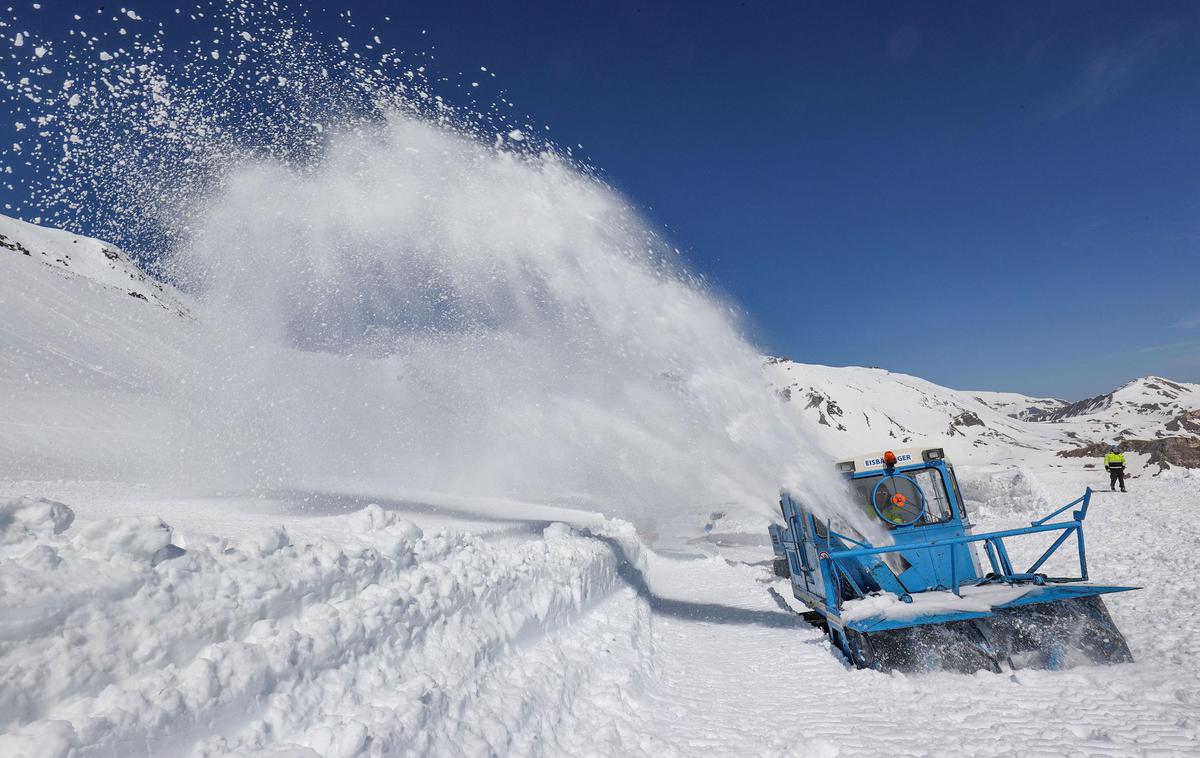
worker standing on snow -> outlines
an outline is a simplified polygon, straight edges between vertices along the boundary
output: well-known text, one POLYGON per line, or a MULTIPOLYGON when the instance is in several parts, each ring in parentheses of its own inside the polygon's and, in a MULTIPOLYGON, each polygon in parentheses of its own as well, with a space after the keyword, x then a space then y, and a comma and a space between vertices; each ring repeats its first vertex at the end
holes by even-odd
POLYGON ((1110 489, 1115 491, 1118 483, 1122 492, 1126 491, 1124 476, 1125 458, 1118 450, 1115 444, 1104 457, 1104 464, 1105 468, 1110 474, 1110 489))

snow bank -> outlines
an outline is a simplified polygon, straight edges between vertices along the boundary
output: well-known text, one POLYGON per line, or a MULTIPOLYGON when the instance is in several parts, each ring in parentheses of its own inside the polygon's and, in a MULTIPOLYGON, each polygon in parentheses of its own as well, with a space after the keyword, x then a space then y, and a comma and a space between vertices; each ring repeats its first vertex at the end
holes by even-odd
POLYGON ((70 526, 74 519, 74 513, 67 505, 46 499, 23 498, 0 499, 0 545, 6 545, 25 541, 46 534, 60 534, 70 526))
POLYGON ((1191 480, 1200 479, 1200 469, 1176 468, 1169 468, 1157 473, 1155 476, 1165 481, 1170 481, 1191 480))
POLYGON ((994 607, 1015 600, 1036 588, 1030 586, 986 585, 980 586, 962 587, 960 596, 948 591, 937 591, 914 594, 912 603, 902 602, 897 596, 890 593, 876 593, 861 599, 847 601, 843 606, 842 618, 847 621, 855 621, 870 618, 878 618, 896 620, 909 619, 924 615, 961 612, 988 612, 994 607))
POLYGON ((119 556, 138 561, 149 561, 165 555, 166 550, 171 543, 171 528, 158 517, 121 517, 87 525, 72 543, 83 552, 114 557, 119 556))
POLYGON ((6 543, 15 542, 44 533, 58 534, 66 530, 74 520, 74 512, 66 505, 49 499, 20 497, 0 500, 0 532, 6 543))
POLYGON ((985 518, 1046 514, 1063 504, 1056 502, 1032 470, 1025 467, 990 474, 976 474, 959 471, 959 481, 963 496, 971 512, 985 518))
MULTIPOLYGON (((598 539, 555 524, 544 538, 498 544, 441 529, 428 533, 377 504, 339 518, 338 538, 297 545, 282 528, 268 529, 235 542, 192 535, 186 552, 174 547, 173 560, 156 560, 170 544, 171 528, 157 518, 120 518, 94 522, 71 536, 69 507, 47 501, 23 500, 4 503, 5 534, 20 532, 22 540, 6 546, 0 568, 0 725, 0 755, 64 756, 83 748, 96 755, 155 754, 192 745, 200 753, 252 752, 287 745, 325 755, 357 755, 368 748, 388 754, 443 738, 464 739, 457 715, 467 700, 481 713, 507 706, 513 694, 499 691, 480 703, 478 690, 468 684, 502 651, 569 623, 619 585, 618 555, 638 556, 630 527, 612 523, 598 539), (387 708, 365 704, 370 695, 387 708)), ((484 719, 475 738, 500 750, 512 737, 503 724, 484 719)))

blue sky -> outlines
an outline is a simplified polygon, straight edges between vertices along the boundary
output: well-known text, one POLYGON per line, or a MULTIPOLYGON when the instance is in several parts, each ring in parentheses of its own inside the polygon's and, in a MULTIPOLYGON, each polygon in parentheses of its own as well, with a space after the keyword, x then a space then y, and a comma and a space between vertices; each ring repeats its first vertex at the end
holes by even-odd
POLYGON ((583 143, 588 158, 664 227, 693 265, 745 308, 764 347, 803 361, 883 366, 961 388, 996 388, 1073 398, 1104 391, 1134 376, 1151 373, 1196 380, 1200 369, 1200 5, 1141 3, 608 3, 431 4, 410 10, 408 22, 425 29, 442 68, 451 73, 486 64, 521 108, 548 124, 561 143, 583 143))
POLYGON ((697 271, 744 308, 752 335, 766 350, 810 362, 883 366, 958 388, 1011 390, 1077 399, 1147 373, 1200 381, 1200 6, 1194 3, 1070 2, 974 3, 566 2, 309 3, 312 8, 351 9, 360 28, 379 26, 387 43, 406 50, 432 52, 447 97, 489 99, 501 90, 563 145, 575 146, 659 225, 697 271), (463 84, 481 67, 496 73, 474 92, 463 84))

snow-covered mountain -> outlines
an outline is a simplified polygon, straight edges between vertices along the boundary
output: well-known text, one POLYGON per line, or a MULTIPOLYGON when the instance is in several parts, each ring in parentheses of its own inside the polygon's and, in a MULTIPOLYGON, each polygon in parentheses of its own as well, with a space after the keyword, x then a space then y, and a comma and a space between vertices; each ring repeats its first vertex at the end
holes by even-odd
POLYGON ((21 476, 108 476, 119 463, 150 458, 165 440, 170 402, 162 396, 163 388, 172 386, 172 370, 183 347, 181 338, 192 323, 182 294, 149 278, 117 247, 97 240, 0 216, 0 473, 21 476))
MULTIPOLYGON (((0 215, 0 247, 27 259, 26 264, 40 264, 46 268, 37 268, 40 274, 51 272, 68 280, 74 279, 90 289, 98 287, 111 289, 182 315, 186 312, 182 299, 177 292, 147 276, 124 252, 114 245, 61 230, 44 227, 0 215)), ((18 269, 10 267, 13 283, 19 276, 18 269)))
POLYGON ((797 363, 784 359, 769 359, 765 368, 769 381, 806 427, 836 455, 848 455, 886 445, 906 446, 930 443, 955 448, 963 455, 982 449, 992 456, 1019 447, 1039 448, 1049 435, 978 400, 969 393, 960 393, 919 378, 878 368, 836 367, 797 363))
POLYGON ((1200 385, 1180 383, 1158 377, 1137 378, 1111 393, 1074 403, 1009 393, 952 390, 913 376, 872 368, 819 366, 772 358, 765 365, 769 381, 804 426, 837 458, 886 445, 928 444, 945 447, 952 457, 979 462, 1018 463, 1049 453, 1061 458, 1099 457, 1110 443, 1117 442, 1156 470, 1173 466, 1200 467, 1200 385))
POLYGON ((1069 405, 1068 401, 1052 398, 1036 398, 1016 393, 988 391, 963 392, 976 400, 1006 415, 1023 420, 1031 420, 1038 419, 1069 405))

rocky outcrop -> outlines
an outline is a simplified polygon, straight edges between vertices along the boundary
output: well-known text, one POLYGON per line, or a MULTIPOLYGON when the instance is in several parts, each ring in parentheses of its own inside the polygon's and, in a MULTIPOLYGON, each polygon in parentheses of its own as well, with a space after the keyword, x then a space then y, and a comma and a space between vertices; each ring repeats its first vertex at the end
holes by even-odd
POLYGON ((1200 435, 1200 409, 1183 413, 1165 424, 1165 430, 1172 432, 1183 432, 1200 435))
POLYGON ((1110 407, 1113 402, 1113 393, 1107 393, 1069 404, 1056 410, 1043 413, 1030 414, 1028 420, 1033 421, 1048 422, 1059 421, 1078 416, 1096 413, 1110 407))
POLYGON ((952 419, 947 432, 948 436, 960 435, 965 436, 962 429, 969 427, 977 426, 984 427, 986 425, 975 412, 965 410, 952 419))
MULTIPOLYGON (((1175 466, 1190 468, 1200 468, 1200 437, 1172 436, 1152 440, 1134 439, 1121 439, 1118 446, 1121 451, 1150 455, 1146 465, 1158 465, 1160 471, 1175 466)), ((1057 455, 1064 458, 1102 458, 1110 447, 1108 443, 1099 442, 1066 451, 1061 451, 1057 455)))

